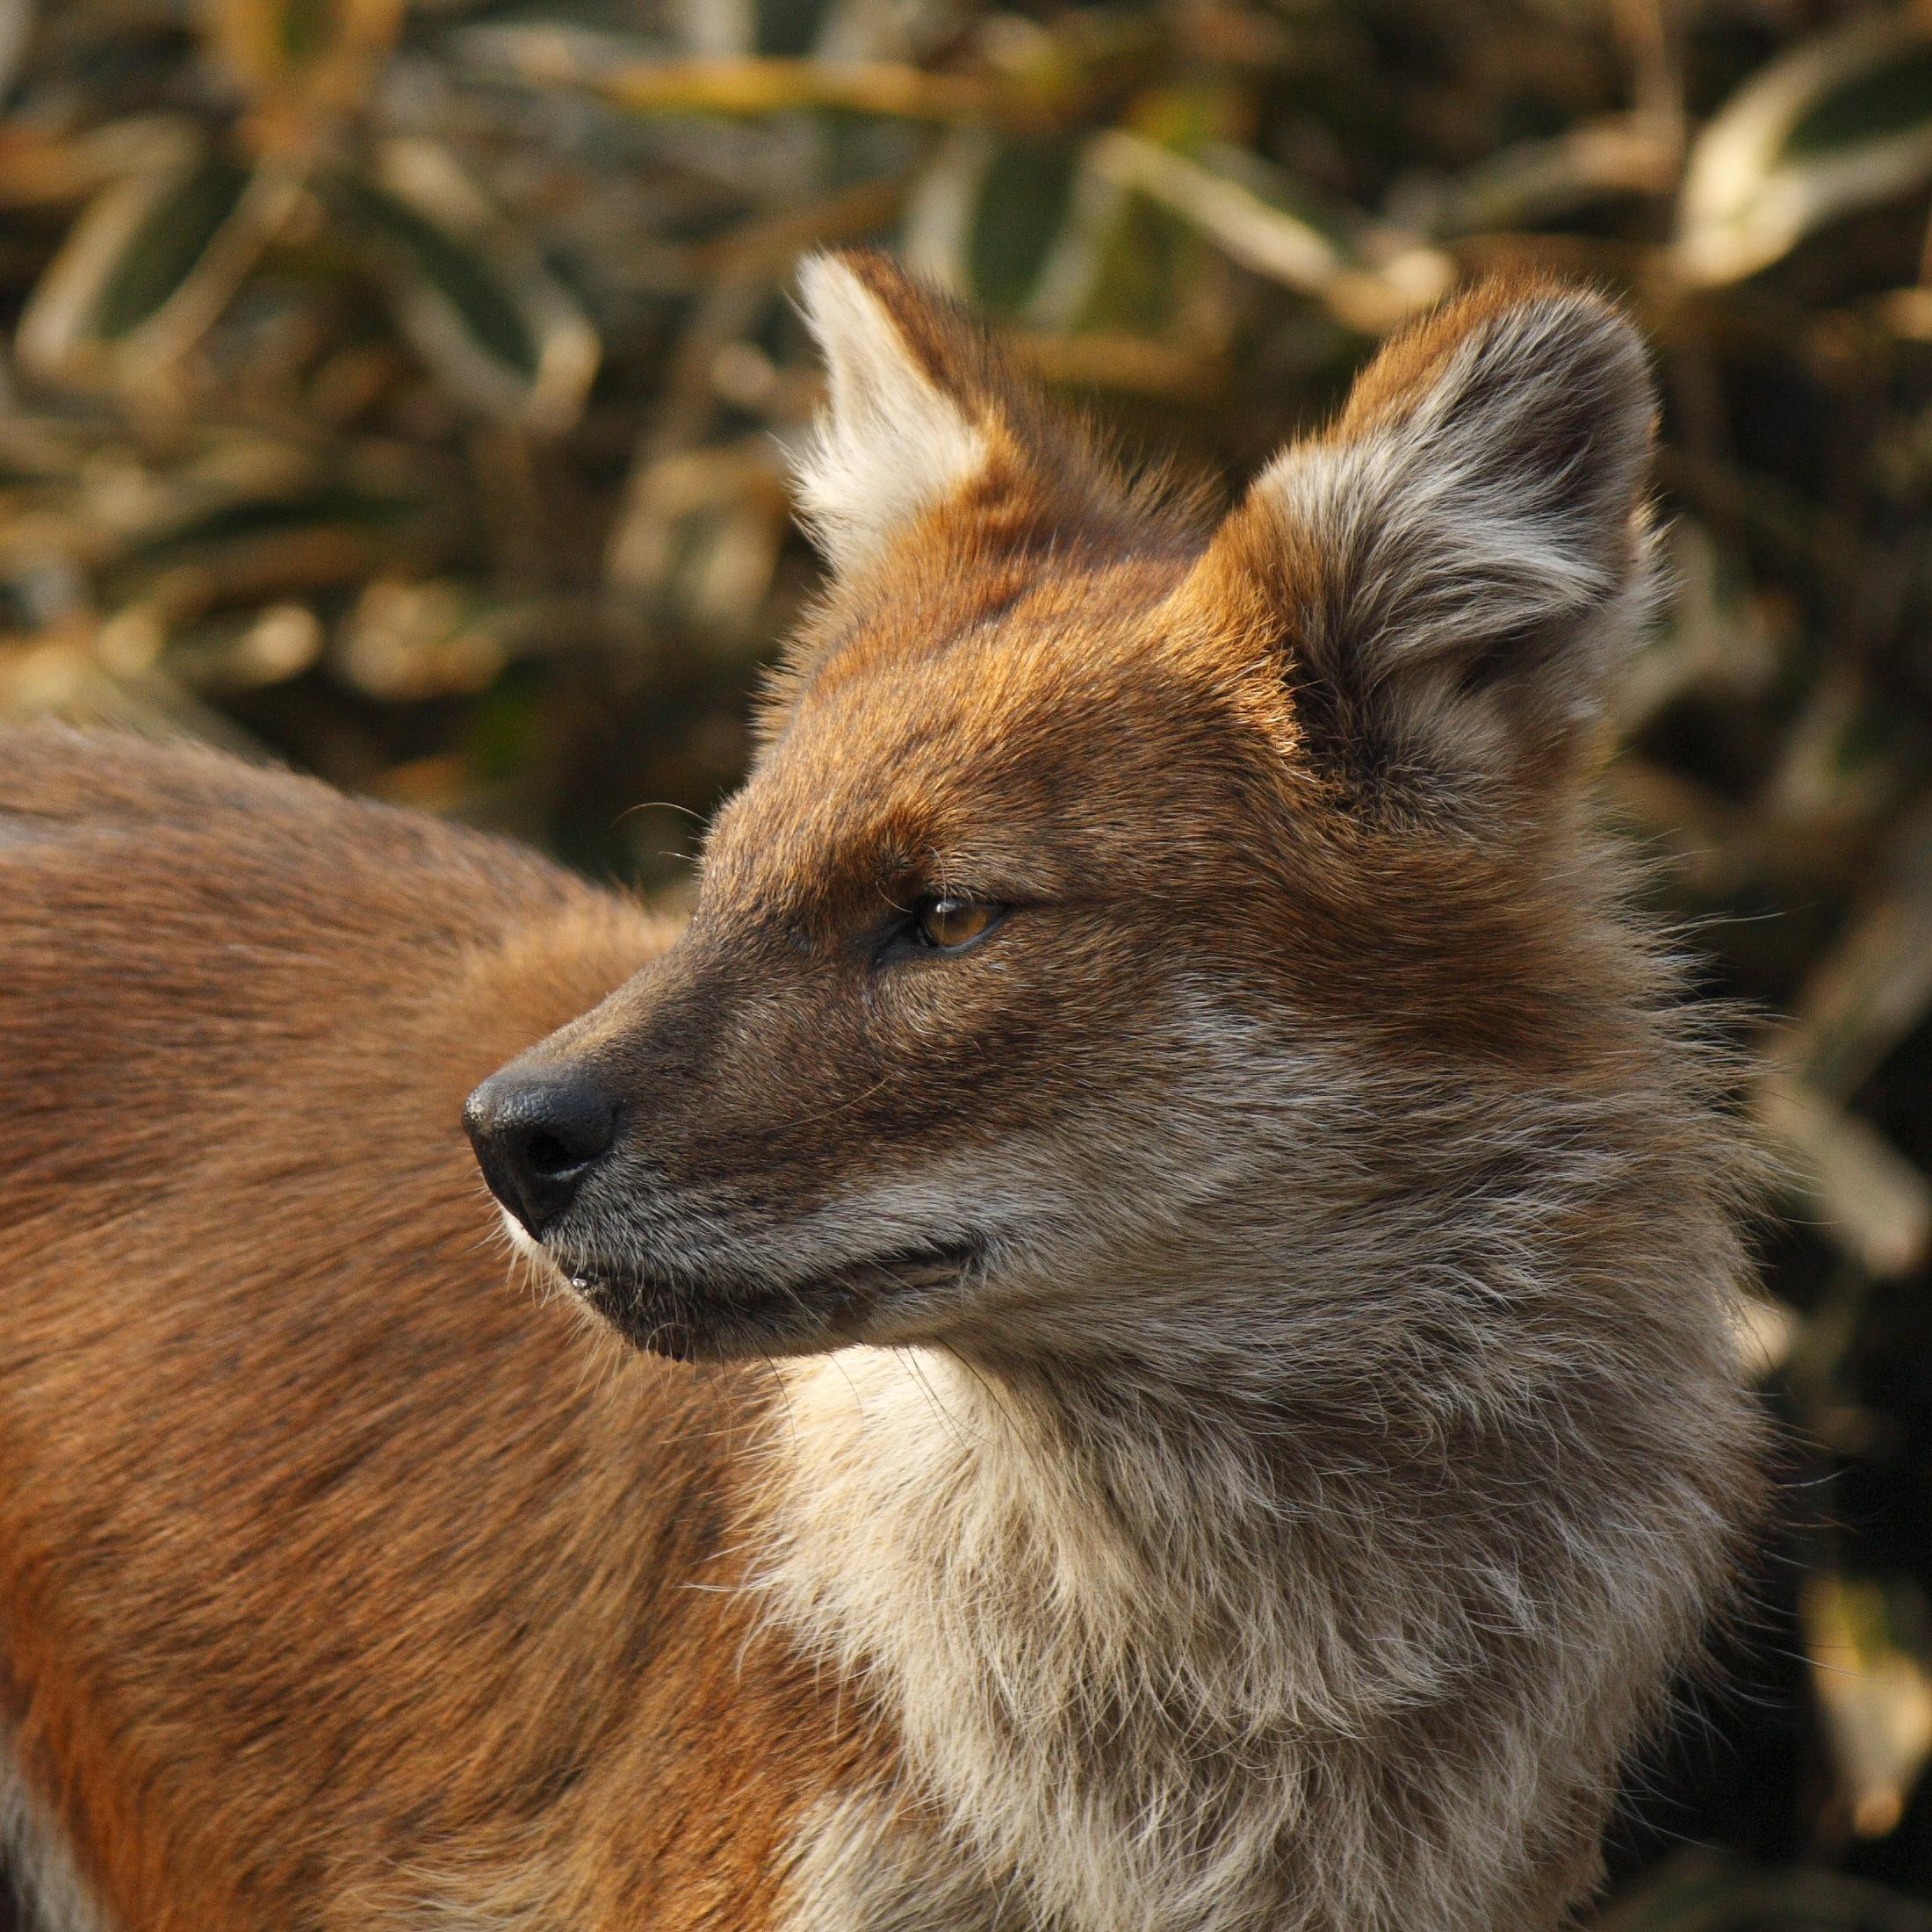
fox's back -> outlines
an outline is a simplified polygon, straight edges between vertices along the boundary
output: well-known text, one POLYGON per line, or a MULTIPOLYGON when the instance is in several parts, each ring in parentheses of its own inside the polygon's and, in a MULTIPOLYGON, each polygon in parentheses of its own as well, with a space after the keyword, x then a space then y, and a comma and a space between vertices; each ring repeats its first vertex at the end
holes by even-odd
POLYGON ((384 1911, 496 1909, 506 1922, 602 1923, 622 1887, 650 1885, 667 1926, 756 1923, 757 1882, 794 1802, 789 1770, 759 1733, 776 1698, 797 1739, 811 1690, 717 1640, 717 1596, 684 1586, 732 1575, 736 1471, 759 1422, 755 1385, 598 1354, 566 1317, 505 1287, 502 1245, 458 1125, 463 1096, 491 1068, 600 998, 664 943, 642 913, 501 844, 209 756, 36 732, 0 737, 0 1231, 16 1259, 0 1321, 0 1717, 83 1872, 119 1921, 160 1928, 380 1922, 384 1911))

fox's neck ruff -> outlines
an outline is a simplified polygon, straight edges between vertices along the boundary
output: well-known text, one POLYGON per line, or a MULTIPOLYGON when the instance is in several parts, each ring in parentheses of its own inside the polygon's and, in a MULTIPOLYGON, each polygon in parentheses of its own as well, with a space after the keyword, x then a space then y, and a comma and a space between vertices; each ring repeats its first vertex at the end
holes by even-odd
POLYGON ((1015 1727, 1049 1725, 1098 1694, 1235 1739, 1359 1731, 1424 1699, 1445 1695, 1510 1628, 1533 1628, 1534 1611, 1497 1575, 1481 1608, 1455 1600, 1463 1583, 1448 1582, 1424 1614, 1412 1588, 1417 1570, 1439 1563, 1445 1519, 1475 1514, 1460 1453, 1483 1453, 1411 1418, 1297 1402, 1110 1387, 1095 1374, 992 1379, 941 1352, 855 1350, 793 1370, 782 1417, 782 1597, 854 1664, 919 1641, 914 1624, 957 1658, 982 1654, 1015 1727), (1000 1655, 1002 1632, 1015 1639, 1014 1655, 1000 1655))
MULTIPOLYGON (((1656 1694, 1646 1659, 1688 1644, 1725 1561, 1721 1521, 1736 1472, 1708 1445, 1735 1436, 1721 1311, 1740 1265, 1717 1172, 1690 1119, 1605 1100, 1523 1124, 1502 1182, 1492 1131, 1414 1200, 1383 1200, 1378 1241, 1351 1215, 1356 1266, 1303 1244, 1310 1279, 1195 1287, 1200 1359, 1044 1368, 966 1363, 941 1352, 855 1350, 792 1366, 777 1419, 773 1608, 794 1636, 875 1700, 958 1858, 1027 1900, 1041 1921, 1092 1932, 1510 1926, 1587 1881, 1619 1750, 1656 1694), (1640 1417, 1627 1400, 1633 1375, 1647 1392, 1640 1417), (1247 1329, 1246 1368, 1229 1343, 1247 1329)), ((1146 1295, 1178 1312, 1178 1282, 1146 1295)))
MULTIPOLYGON (((1630 1534, 1557 1560, 1564 1480, 1595 1481, 1589 1455, 1562 1454, 1559 1428, 1522 1431, 1521 1453, 1389 1429, 1386 1417, 1272 1418, 1233 1405, 1191 1413, 1080 1385, 992 1386, 948 1357, 857 1350, 791 1371, 775 1507, 782 1554, 768 1576, 775 1613, 794 1636, 876 1700, 915 1776, 914 1795, 881 1791, 876 1805, 937 1814, 953 1856, 1051 1922, 1082 1928, 1385 1926, 1390 1900, 1439 1893, 1432 1927, 1505 1923, 1530 1881, 1518 1850, 1589 1864, 1597 1820, 1586 1813, 1575 1851, 1539 1841, 1532 1821, 1606 1780, 1614 1750, 1595 1719, 1627 1654, 1615 1643, 1593 1664, 1552 1667, 1575 1634, 1555 1626, 1554 1604, 1593 1624, 1582 1593, 1604 1597, 1649 1512, 1634 1496, 1630 1534), (1452 1713, 1470 1698, 1493 1714, 1479 1745, 1452 1713), (1510 1779, 1475 1776, 1472 1752, 1513 1765, 1510 1779)), ((1693 1616, 1691 1588, 1658 1577, 1657 1635, 1693 1616)))

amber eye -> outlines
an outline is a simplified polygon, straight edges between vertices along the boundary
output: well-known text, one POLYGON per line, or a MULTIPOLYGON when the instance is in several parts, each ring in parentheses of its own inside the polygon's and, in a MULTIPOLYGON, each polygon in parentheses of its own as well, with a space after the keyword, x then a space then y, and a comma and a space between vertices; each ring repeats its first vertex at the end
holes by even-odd
POLYGON ((912 926, 921 943, 936 949, 957 950, 983 936, 998 922, 1003 910, 997 905, 955 897, 941 897, 924 901, 913 916, 912 926))

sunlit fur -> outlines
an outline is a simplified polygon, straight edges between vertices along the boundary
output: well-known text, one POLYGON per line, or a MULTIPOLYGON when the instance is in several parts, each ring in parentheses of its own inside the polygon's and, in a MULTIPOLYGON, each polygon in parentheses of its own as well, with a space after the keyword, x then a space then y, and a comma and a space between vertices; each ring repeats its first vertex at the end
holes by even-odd
POLYGON ((1757 1423, 1729 1342, 1742 1159, 1722 1101, 1729 1078, 1589 809, 1604 699, 1649 601, 1649 376, 1630 325, 1597 297, 1535 282, 1485 286, 1389 344, 1332 424, 1273 462, 1224 518, 1126 481, 962 316, 863 254, 816 263, 804 300, 833 378, 802 492, 837 569, 771 691, 754 772, 711 829, 696 914, 678 935, 506 848, 209 758, 36 733, 0 744, 0 809, 31 833, 0 845, 0 1136, 20 1178, 0 1200, 0 1680, 20 1775, 77 1875, 125 1932, 393 1927, 847 1932, 1554 1932, 1590 1893, 1618 1771, 1698 1649, 1755 1503, 1757 1423), (611 1088, 622 1131, 566 1210, 515 1245, 548 1305, 502 1292, 503 1243, 454 1128, 465 1088, 510 1057, 611 1088), (1011 909, 957 955, 905 941, 910 910, 942 892, 1011 909), (597 1348, 570 1330, 571 1279, 609 1328, 597 1348))
POLYGON ((969 479, 985 459, 985 441, 958 405, 898 350, 890 318, 836 262, 821 258, 808 263, 802 278, 807 310, 818 318, 826 352, 832 400, 797 471, 797 500, 821 544, 843 568, 863 562, 901 524, 936 504, 969 479))

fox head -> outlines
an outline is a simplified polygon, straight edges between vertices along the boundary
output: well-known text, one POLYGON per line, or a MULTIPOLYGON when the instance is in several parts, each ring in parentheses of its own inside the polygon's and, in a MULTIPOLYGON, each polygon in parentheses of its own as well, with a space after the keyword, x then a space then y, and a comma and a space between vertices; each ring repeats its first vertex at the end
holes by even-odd
POLYGON ((677 1356, 792 1353, 858 1343, 933 1343, 984 1358, 1183 1359, 1219 1377, 1320 1359, 1344 1301, 1352 1351, 1413 1346, 1416 1271, 1495 1277, 1606 1148, 1576 1126, 1630 1093, 1647 973, 1581 807, 1604 695, 1648 596, 1644 482, 1654 407, 1644 351, 1629 323, 1596 295, 1534 280, 1481 286, 1387 345, 1329 427, 1285 450, 1219 521, 1122 477, 963 315, 871 254, 808 263, 804 309, 829 366, 830 403, 797 476, 801 504, 833 573, 771 692, 753 771, 710 829, 695 915, 676 944, 619 991, 478 1089, 467 1117, 487 1176, 522 1233, 628 1338, 677 1356))

